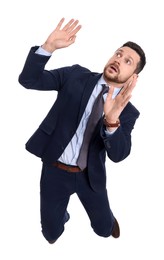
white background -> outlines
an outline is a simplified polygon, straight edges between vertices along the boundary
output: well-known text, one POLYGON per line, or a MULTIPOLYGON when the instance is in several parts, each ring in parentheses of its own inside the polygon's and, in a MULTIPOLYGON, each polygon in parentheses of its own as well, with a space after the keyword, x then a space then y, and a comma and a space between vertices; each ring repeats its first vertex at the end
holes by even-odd
POLYGON ((164 223, 163 202, 164 194, 163 185, 164 163, 163 150, 164 145, 163 136, 163 69, 164 51, 163 28, 164 20, 163 15, 162 0, 148 1, 117 0, 113 1, 104 0, 98 1, 71 0, 59 1, 5 1, 0 9, 1 44, 0 55, 1 88, 0 103, 1 137, 0 141, 1 157, 0 190, 0 258, 4 260, 15 259, 19 260, 34 259, 64 259, 77 260, 92 259, 115 260, 164 259, 163 244, 164 223), (130 156, 122 162, 117 164, 107 161, 108 177, 107 185, 112 210, 120 223, 121 235, 119 239, 98 237, 92 230, 87 216, 76 195, 72 195, 68 209, 72 219, 66 224, 65 232, 54 245, 49 245, 41 234, 39 206, 39 187, 41 164, 40 159, 32 155, 25 150, 25 143, 38 126, 52 105, 56 96, 56 92, 41 92, 24 89, 18 82, 18 77, 23 67, 28 52, 33 45, 41 45, 63 16, 67 21, 72 18, 78 19, 83 26, 77 37, 76 43, 68 48, 56 52, 47 65, 48 69, 77 63, 87 67, 94 71, 102 72, 104 66, 115 50, 128 40, 134 41, 140 44, 145 51, 147 58, 147 64, 140 76, 132 98, 134 105, 140 110, 141 114, 135 126, 132 136, 132 151, 130 156))

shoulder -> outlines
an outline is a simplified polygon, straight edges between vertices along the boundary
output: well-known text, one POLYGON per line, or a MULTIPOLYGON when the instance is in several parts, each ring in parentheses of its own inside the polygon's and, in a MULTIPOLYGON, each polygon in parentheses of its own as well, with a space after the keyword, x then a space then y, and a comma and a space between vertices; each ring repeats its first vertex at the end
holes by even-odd
POLYGON ((85 67, 78 64, 75 64, 69 67, 66 67, 72 70, 73 71, 79 72, 78 71, 81 73, 96 74, 96 75, 101 73, 96 72, 93 72, 89 69, 85 67))
POLYGON ((64 74, 67 78, 67 75, 69 78, 71 74, 71 77, 80 78, 86 78, 84 77, 88 78, 96 76, 100 77, 101 75, 101 73, 95 72, 93 72, 89 69, 78 64, 73 64, 75 65, 65 67, 58 69, 58 71, 64 73, 64 74))

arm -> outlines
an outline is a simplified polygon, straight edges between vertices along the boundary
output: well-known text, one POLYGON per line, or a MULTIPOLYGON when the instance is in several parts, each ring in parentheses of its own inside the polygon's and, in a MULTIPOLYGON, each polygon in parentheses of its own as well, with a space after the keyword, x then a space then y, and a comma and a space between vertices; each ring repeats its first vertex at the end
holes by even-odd
MULTIPOLYGON (((21 73, 18 80, 20 84, 24 86, 25 88, 41 90, 59 90, 60 87, 61 75, 64 71, 62 69, 50 71, 44 70, 45 66, 51 56, 41 55, 36 53, 38 46, 31 48, 31 49, 27 57, 25 64, 21 73)), ((51 54, 56 50, 62 48, 69 46, 75 42, 76 34, 82 26, 78 25, 78 21, 70 20, 61 30, 61 27, 64 21, 64 17, 59 23, 54 31, 50 35, 42 46, 45 51, 51 54)))
POLYGON ((118 162, 123 160, 130 154, 131 148, 131 133, 133 129, 137 119, 139 116, 139 111, 129 102, 124 109, 120 115, 120 126, 116 129, 114 133, 110 135, 106 135, 105 132, 106 126, 103 126, 101 130, 101 136, 103 139, 105 147, 106 150, 109 158, 114 162, 118 162))
POLYGON ((128 103, 132 95, 132 92, 136 84, 137 78, 137 74, 133 74, 133 76, 126 82, 125 83, 123 87, 117 96, 113 99, 112 97, 114 89, 113 85, 112 87, 111 85, 110 87, 105 104, 104 105, 104 109, 105 121, 104 121, 108 131, 111 132, 115 131, 120 125, 119 118, 119 117, 121 113, 128 103))
POLYGON ((81 29, 81 25, 78 25, 78 20, 71 19, 61 30, 64 20, 64 18, 62 18, 55 29, 49 36, 45 42, 42 46, 42 48, 51 53, 53 53, 55 50, 67 47, 74 43, 76 38, 76 33, 81 29))

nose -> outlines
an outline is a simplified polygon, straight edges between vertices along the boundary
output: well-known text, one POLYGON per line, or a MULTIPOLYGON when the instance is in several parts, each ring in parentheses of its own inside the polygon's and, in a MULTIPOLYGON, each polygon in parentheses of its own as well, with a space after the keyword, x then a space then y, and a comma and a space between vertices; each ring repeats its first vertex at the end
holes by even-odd
POLYGON ((115 64, 120 65, 120 58, 116 58, 114 62, 115 64))
POLYGON ((120 62, 116 60, 115 62, 114 60, 114 65, 118 70, 120 66, 120 62))

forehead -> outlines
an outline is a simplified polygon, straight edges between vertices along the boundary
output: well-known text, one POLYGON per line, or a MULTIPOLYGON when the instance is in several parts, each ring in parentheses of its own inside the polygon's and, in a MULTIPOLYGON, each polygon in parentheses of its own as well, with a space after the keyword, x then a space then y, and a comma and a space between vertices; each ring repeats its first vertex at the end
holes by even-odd
POLYGON ((134 50, 132 48, 125 46, 123 47, 122 47, 116 50, 118 51, 115 52, 121 52, 122 54, 127 56, 137 62, 139 62, 140 58, 139 54, 134 50))

